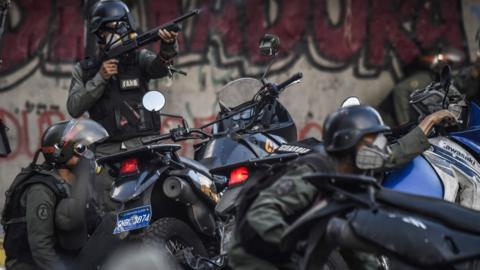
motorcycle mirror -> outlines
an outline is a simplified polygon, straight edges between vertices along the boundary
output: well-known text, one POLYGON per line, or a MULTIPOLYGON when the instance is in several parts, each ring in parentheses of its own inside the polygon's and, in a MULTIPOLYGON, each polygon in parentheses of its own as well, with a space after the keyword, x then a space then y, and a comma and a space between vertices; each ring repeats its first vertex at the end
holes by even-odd
POLYGON ((344 100, 341 104, 341 108, 347 107, 349 106, 360 105, 361 103, 359 98, 354 96, 351 96, 344 100))
POLYGON ((166 101, 164 96, 161 92, 157 91, 149 91, 143 96, 142 103, 144 108, 149 111, 160 111, 165 105, 166 101))
POLYGON ((260 43, 259 46, 261 54, 265 56, 274 56, 278 53, 279 49, 280 41, 279 37, 273 34, 266 34, 260 39, 260 43))

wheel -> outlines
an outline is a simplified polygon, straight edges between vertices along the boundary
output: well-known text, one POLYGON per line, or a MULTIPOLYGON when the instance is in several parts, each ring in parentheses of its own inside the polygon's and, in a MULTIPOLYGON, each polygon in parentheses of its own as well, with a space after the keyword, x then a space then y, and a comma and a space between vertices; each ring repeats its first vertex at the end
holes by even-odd
POLYGON ((340 253, 336 250, 332 252, 331 252, 328 258, 327 264, 323 267, 323 270, 349 270, 349 268, 345 260, 340 253))
POLYGON ((181 264, 186 264, 186 256, 192 256, 189 255, 207 257, 207 252, 202 242, 195 232, 184 222, 178 219, 169 217, 165 218, 161 218, 152 223, 146 230, 143 239, 144 243, 148 245, 156 245, 167 249, 171 255, 177 258, 181 264))

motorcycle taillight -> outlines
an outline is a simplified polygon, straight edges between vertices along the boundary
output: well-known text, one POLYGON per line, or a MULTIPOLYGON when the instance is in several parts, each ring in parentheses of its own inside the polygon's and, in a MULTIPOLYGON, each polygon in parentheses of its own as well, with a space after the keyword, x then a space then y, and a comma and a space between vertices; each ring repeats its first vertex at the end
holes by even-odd
POLYGON ((138 166, 138 159, 136 158, 130 158, 132 159, 127 159, 123 161, 122 161, 120 169, 120 174, 127 174, 136 173, 139 171, 138 166))
POLYGON ((231 186, 243 183, 244 182, 249 178, 249 171, 247 167, 239 167, 231 171, 230 176, 228 183, 228 186, 231 186))

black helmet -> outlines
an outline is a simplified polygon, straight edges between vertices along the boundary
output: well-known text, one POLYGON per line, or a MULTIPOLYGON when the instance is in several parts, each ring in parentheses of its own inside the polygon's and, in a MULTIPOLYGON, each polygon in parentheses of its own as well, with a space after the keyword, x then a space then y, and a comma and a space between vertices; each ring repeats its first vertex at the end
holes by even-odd
POLYGON ((86 119, 73 119, 69 121, 64 121, 51 125, 43 134, 41 142, 41 151, 43 154, 47 163, 55 164, 59 165, 67 162, 75 153, 80 155, 84 153, 89 145, 100 141, 108 137, 108 133, 101 125, 94 121, 86 119))
POLYGON ((136 28, 135 23, 127 5, 121 1, 117 0, 102 0, 104 1, 97 2, 93 8, 90 14, 89 25, 91 33, 98 34, 98 31, 106 24, 110 22, 122 22, 126 23, 126 27, 129 32, 134 31, 136 28))
POLYGON ((344 152, 352 149, 365 135, 370 134, 381 133, 389 130, 389 127, 384 124, 382 119, 378 112, 372 107, 363 105, 353 105, 341 108, 335 112, 327 116, 323 126, 323 138, 326 151, 332 153, 344 152))

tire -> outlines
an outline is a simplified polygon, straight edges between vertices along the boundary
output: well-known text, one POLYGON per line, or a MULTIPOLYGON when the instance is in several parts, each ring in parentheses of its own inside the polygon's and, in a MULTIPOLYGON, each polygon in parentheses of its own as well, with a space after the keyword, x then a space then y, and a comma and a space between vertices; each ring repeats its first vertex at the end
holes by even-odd
POLYGON ((182 248, 191 248, 193 255, 198 255, 203 257, 207 257, 207 252, 202 242, 195 232, 184 222, 175 218, 168 217, 166 218, 161 218, 152 223, 146 230, 144 234, 143 241, 146 245, 152 246, 156 245, 167 249, 172 256, 177 257, 182 248))
POLYGON ((323 268, 323 270, 349 270, 349 268, 345 260, 339 252, 340 251, 335 250, 329 255, 327 263, 323 268))

